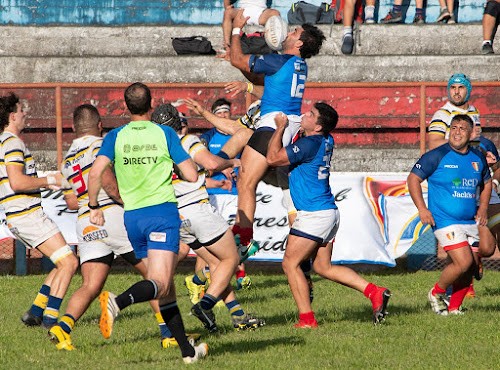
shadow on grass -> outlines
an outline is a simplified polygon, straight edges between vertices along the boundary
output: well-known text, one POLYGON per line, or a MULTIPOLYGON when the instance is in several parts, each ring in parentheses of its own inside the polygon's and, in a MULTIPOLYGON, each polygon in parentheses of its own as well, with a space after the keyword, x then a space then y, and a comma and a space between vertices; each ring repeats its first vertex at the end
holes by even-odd
MULTIPOLYGON (((154 314, 149 306, 144 306, 149 308, 142 310, 132 310, 128 311, 126 310, 120 313, 120 314, 116 320, 119 322, 120 320, 129 319, 141 318, 144 316, 150 316, 154 314)), ((79 322, 88 324, 90 323, 99 322, 100 318, 100 314, 94 315, 96 314, 89 314, 85 313, 79 320, 79 322)))
POLYGON ((260 340, 239 338, 239 340, 234 342, 221 344, 220 345, 214 344, 210 348, 210 356, 224 356, 228 353, 236 353, 240 354, 244 351, 248 350, 253 352, 255 351, 268 350, 272 347, 293 346, 304 345, 306 341, 302 338, 294 336, 284 336, 270 339, 264 339, 260 340))

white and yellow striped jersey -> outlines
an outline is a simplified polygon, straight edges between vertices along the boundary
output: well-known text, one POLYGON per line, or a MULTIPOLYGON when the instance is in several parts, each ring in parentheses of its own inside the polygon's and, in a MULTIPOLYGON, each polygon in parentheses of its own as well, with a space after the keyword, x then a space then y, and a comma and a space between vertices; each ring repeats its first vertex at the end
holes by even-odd
POLYGON ((452 104, 449 101, 435 113, 432 118, 428 130, 429 134, 436 134, 443 135, 447 140, 449 137, 449 130, 451 121, 454 116, 460 114, 464 114, 469 116, 473 121, 475 126, 480 126, 479 113, 477 109, 473 106, 469 104, 468 109, 466 110, 459 108, 452 104))
MULTIPOLYGON (((205 185, 205 169, 198 164, 198 181, 194 182, 194 183, 183 180, 174 172, 172 181, 178 203, 178 209, 195 203, 208 202, 208 194, 205 185)), ((201 142, 197 136, 188 134, 187 136, 179 135, 183 149, 188 153, 194 161, 195 154, 203 150, 208 150, 201 142)))
POLYGON ((245 115, 238 119, 238 123, 243 126, 253 130, 256 130, 258 127, 260 116, 261 100, 257 100, 250 105, 245 115))
MULTIPOLYGON (((89 214, 88 203, 88 176, 93 163, 95 160, 102 143, 102 138, 90 135, 87 135, 74 140, 68 152, 61 165, 61 173, 67 180, 71 186, 71 190, 77 195, 79 210, 78 212, 79 218, 89 214)), ((102 188, 98 196, 98 202, 102 209, 118 204, 111 198, 107 194, 102 188)), ((67 189, 65 189, 64 193, 67 193, 67 189)))
POLYGON ((29 192, 14 192, 10 185, 7 173, 7 166, 22 166, 24 175, 37 178, 37 172, 34 160, 30 152, 21 139, 12 133, 8 132, 4 132, 0 136, 0 202, 4 208, 7 219, 29 213, 41 208, 41 194, 40 190, 29 192))

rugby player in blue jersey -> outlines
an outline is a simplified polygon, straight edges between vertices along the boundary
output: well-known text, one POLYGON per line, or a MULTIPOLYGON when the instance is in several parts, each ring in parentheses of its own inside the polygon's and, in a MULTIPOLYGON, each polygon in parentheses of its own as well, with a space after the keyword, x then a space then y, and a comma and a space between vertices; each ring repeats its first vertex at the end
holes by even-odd
POLYGON ((267 154, 267 161, 270 166, 281 166, 290 165, 289 185, 291 196, 297 212, 297 216, 291 228, 282 264, 299 311, 299 323, 294 327, 303 328, 317 327, 317 322, 311 307, 309 287, 300 267, 300 264, 312 257, 314 270, 321 276, 364 293, 372 302, 374 323, 376 324, 384 320, 387 305, 391 292, 386 288, 377 286, 368 282, 348 267, 331 264, 333 242, 339 226, 340 216, 329 183, 330 164, 334 142, 329 134, 336 126, 339 117, 335 109, 324 103, 316 103, 312 109, 302 117, 301 124, 304 136, 293 144, 283 147, 282 138, 289 118, 282 112, 275 117, 276 129, 269 143, 267 154))
POLYGON ((475 126, 469 115, 460 114, 453 117, 450 125, 449 142, 423 155, 414 166, 407 180, 410 194, 419 212, 421 223, 431 225, 438 242, 444 248, 451 260, 442 273, 438 281, 427 295, 434 312, 440 315, 461 314, 460 306, 468 290, 473 274, 473 258, 470 246, 479 239, 478 227, 484 226, 488 223, 487 211, 491 193, 491 177, 485 157, 477 150, 468 145, 475 126), (428 208, 424 201, 420 183, 427 179, 428 185, 428 208), (454 288, 450 301, 446 302, 445 293, 448 287, 453 284, 454 288), (479 207, 476 204, 477 197, 479 193, 479 207))
MULTIPOLYGON (((233 229, 235 235, 239 234, 241 245, 248 246, 247 250, 258 248, 257 243, 253 239, 253 225, 256 203, 256 191, 257 185, 268 169, 266 158, 268 143, 276 127, 274 118, 280 111, 288 116, 288 123, 283 135, 282 141, 285 146, 290 144, 300 128, 300 120, 302 100, 307 76, 307 68, 306 59, 318 54, 325 37, 317 27, 309 24, 305 24, 288 33, 287 38, 282 42, 283 53, 260 56, 243 54, 241 46, 240 35, 241 28, 245 26, 248 19, 244 17, 241 11, 233 21, 233 27, 230 52, 232 65, 238 68, 246 75, 251 74, 264 75, 264 91, 261 103, 261 117, 255 132, 250 139, 244 149, 241 158, 243 170, 239 173, 237 185, 239 197, 238 202, 238 212, 235 225, 233 229)), ((240 254, 245 251, 240 250, 240 254)))

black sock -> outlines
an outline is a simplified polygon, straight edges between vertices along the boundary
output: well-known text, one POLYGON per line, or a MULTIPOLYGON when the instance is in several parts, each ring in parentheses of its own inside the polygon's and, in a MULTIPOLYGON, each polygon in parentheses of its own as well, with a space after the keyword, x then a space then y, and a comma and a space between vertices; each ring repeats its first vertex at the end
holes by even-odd
POLYGON ((121 311, 122 310, 132 304, 149 301, 155 299, 157 295, 158 290, 157 285, 153 280, 143 280, 131 286, 128 290, 116 297, 116 302, 121 311))
POLYGON ((188 341, 186 336, 184 327, 181 315, 176 302, 173 302, 166 305, 160 307, 160 311, 163 318, 167 326, 176 340, 182 353, 182 357, 192 357, 195 355, 195 351, 192 345, 188 341))

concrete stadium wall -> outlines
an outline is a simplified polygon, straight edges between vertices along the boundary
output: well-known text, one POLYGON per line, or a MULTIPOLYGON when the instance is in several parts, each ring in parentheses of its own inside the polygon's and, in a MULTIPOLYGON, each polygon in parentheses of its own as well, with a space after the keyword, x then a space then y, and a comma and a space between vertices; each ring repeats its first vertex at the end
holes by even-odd
MULTIPOLYGON (((221 23, 223 14, 223 0, 145 0, 139 1, 127 0, 3 0, 0 3, 0 24, 27 25, 103 25, 162 24, 168 25, 181 24, 208 24, 213 25, 221 23)), ((481 21, 485 2, 484 0, 468 0, 460 2, 455 2, 455 15, 458 22, 476 22, 481 21)), ((428 23, 436 22, 440 10, 438 0, 427 3, 426 18, 428 23)), ((393 0, 377 0, 376 5, 376 16, 380 19, 384 18, 392 6, 393 0)), ((409 0, 403 0, 403 13, 406 23, 411 23, 415 13, 415 4, 409 0)), ((292 2, 288 0, 273 0, 271 5, 281 13, 285 18, 292 2)), ((309 0, 308 2, 316 5, 321 4, 322 0, 309 0)))

